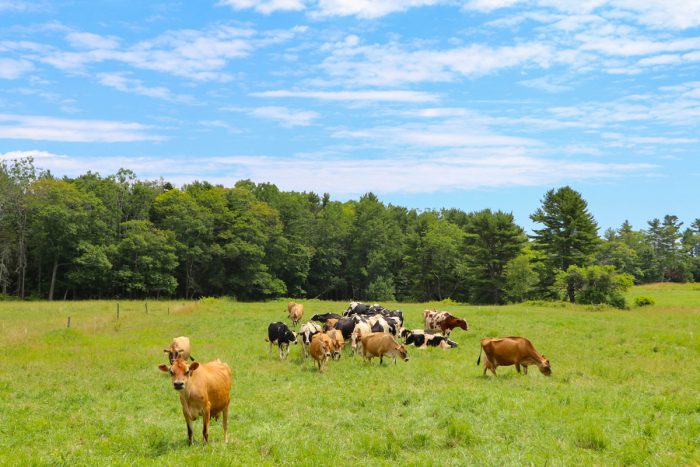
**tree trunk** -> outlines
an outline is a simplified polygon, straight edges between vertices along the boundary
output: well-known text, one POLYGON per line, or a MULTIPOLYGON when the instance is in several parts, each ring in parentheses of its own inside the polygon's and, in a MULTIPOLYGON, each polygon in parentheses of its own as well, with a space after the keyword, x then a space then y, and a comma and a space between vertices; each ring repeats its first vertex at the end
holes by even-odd
POLYGON ((567 287, 567 292, 570 302, 571 303, 575 303, 575 290, 572 286, 568 286, 570 287, 567 287))
POLYGON ((53 264, 51 280, 49 293, 48 298, 49 301, 52 301, 53 299, 54 292, 58 266, 58 258, 56 257, 53 264))

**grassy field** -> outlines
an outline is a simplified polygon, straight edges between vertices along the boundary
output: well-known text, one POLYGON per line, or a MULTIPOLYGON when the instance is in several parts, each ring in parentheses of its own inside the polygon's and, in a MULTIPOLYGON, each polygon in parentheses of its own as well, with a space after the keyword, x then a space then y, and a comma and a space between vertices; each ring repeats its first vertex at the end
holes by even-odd
MULTIPOLYGON (((269 355, 264 339, 268 322, 286 319, 284 302, 248 303, 208 299, 196 303, 148 302, 148 315, 143 302, 120 302, 120 320, 116 322, 116 302, 0 302, 0 340, 5 354, 0 363, 0 464, 103 465, 214 465, 231 464, 264 465, 294 464, 317 465, 541 465, 606 464, 697 465, 700 461, 700 285, 654 285, 634 288, 629 296, 651 295, 657 305, 625 311, 592 311, 583 307, 542 305, 494 307, 435 305, 467 319, 470 331, 454 330, 453 337, 461 346, 451 351, 409 349, 410 362, 381 366, 345 356, 320 375, 309 361, 302 361, 299 346, 294 346, 287 361, 269 355), (195 446, 188 446, 179 400, 168 379, 156 366, 166 360, 161 349, 176 335, 190 335, 194 356, 203 362, 218 357, 229 363, 234 372, 229 443, 224 445, 221 422, 212 422, 209 446, 201 443, 201 420, 195 423, 195 446), (551 360, 553 375, 546 379, 534 366, 528 376, 517 375, 513 367, 500 367, 498 377, 484 377, 476 364, 481 336, 525 335, 551 360)), ((428 304, 388 304, 405 311, 408 327, 421 328, 420 313, 428 304)), ((342 311, 348 304, 307 300, 305 318, 316 312, 342 311)))

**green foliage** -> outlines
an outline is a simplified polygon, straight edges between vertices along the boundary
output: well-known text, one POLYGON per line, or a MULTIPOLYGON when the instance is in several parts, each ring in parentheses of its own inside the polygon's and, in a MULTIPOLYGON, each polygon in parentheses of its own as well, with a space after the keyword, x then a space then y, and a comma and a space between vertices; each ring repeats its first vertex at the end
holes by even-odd
POLYGON ((139 221, 135 220, 122 223, 123 238, 110 250, 110 260, 113 265, 115 283, 129 297, 171 295, 177 287, 177 281, 173 274, 178 264, 174 236, 172 232, 159 230, 149 221, 139 221))
POLYGON ((634 299, 635 306, 640 307, 652 305, 656 303, 654 298, 650 296, 639 296, 634 299))
MULTIPOLYGON (((578 192, 567 186, 556 190, 549 190, 542 201, 542 206, 535 211, 530 217, 532 221, 544 225, 539 229, 534 229, 534 247, 545 255, 545 262, 547 266, 547 273, 544 277, 540 286, 542 291, 546 290, 550 285, 554 283, 557 271, 566 271, 571 265, 582 266, 590 262, 592 256, 596 251, 600 241, 597 234, 598 226, 592 215, 588 212, 587 203, 578 192)), ((569 299, 573 301, 573 291, 568 290, 569 299)))
POLYGON ((507 280, 506 271, 508 263, 520 255, 527 240, 522 228, 516 225, 512 214, 487 209, 482 211, 471 214, 464 228, 466 232, 466 260, 470 303, 483 303, 500 304, 505 303, 507 296, 506 288, 507 280))
POLYGON ((504 273, 506 281, 506 291, 509 302, 521 302, 531 297, 539 278, 534 266, 534 261, 535 255, 531 253, 522 254, 512 259, 506 264, 504 273))
MULTIPOLYGON (((568 187, 546 192, 541 207, 530 217, 543 227, 535 230, 532 245, 509 213, 487 210, 473 212, 451 209, 419 211, 382 203, 373 193, 346 202, 332 201, 329 195, 282 191, 272 184, 240 180, 232 189, 198 181, 179 188, 161 180, 140 180, 127 168, 107 177, 90 171, 74 179, 57 180, 36 168, 30 158, 0 162, 0 293, 25 298, 79 298, 168 295, 190 298, 206 296, 233 296, 245 301, 286 296, 300 298, 444 301, 492 304, 556 297, 555 273, 570 266, 605 265, 634 276, 635 282, 700 280, 700 218, 684 230, 675 215, 649 221, 649 229, 635 231, 627 221, 619 229, 606 231, 601 242, 597 237, 597 226, 580 194, 568 187)), ((566 291, 571 301, 575 299, 572 289, 566 291)))
POLYGON ((569 298, 572 291, 576 303, 597 305, 606 304, 622 309, 626 307, 626 303, 623 293, 633 285, 633 278, 629 274, 617 272, 613 266, 596 266, 583 267, 571 266, 566 270, 558 273, 556 283, 556 287, 569 298))

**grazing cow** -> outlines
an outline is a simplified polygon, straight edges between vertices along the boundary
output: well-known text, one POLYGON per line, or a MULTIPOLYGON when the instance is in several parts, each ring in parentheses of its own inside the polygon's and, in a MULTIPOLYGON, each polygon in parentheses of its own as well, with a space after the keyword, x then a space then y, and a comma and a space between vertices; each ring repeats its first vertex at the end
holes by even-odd
POLYGON ((445 336, 435 334, 421 330, 412 330, 414 331, 403 330, 401 336, 405 338, 405 345, 413 345, 418 348, 424 349, 428 347, 439 347, 443 349, 447 349, 456 347, 459 345, 445 336))
POLYGON ((486 354, 484 369, 484 376, 489 369, 495 376, 497 366, 506 366, 515 365, 517 372, 520 373, 520 366, 522 365, 525 373, 527 375, 528 365, 537 365, 540 371, 546 376, 551 376, 551 368, 549 360, 545 358, 545 356, 538 353, 530 341, 524 337, 510 336, 511 337, 491 338, 485 338, 481 339, 481 348, 479 357, 476 364, 479 365, 482 351, 486 354))
POLYGON ((311 321, 317 321, 323 323, 324 323, 329 319, 333 318, 336 319, 340 319, 342 316, 335 313, 325 313, 323 314, 316 314, 311 317, 311 321))
POLYGON ((193 361, 195 360, 191 355, 191 351, 190 342, 189 338, 185 336, 181 336, 173 339, 171 343, 169 348, 165 348, 163 352, 168 353, 168 360, 171 366, 176 359, 179 354, 186 361, 189 359, 193 361))
POLYGON ((293 326, 297 326, 303 315, 304 310, 304 306, 305 305, 291 301, 287 305, 288 317, 292 323, 293 326))
POLYGON ((299 334, 297 335, 297 339, 301 339, 303 357, 306 358, 309 356, 309 347, 311 340, 312 336, 316 334, 321 332, 321 327, 317 324, 311 322, 307 322, 307 323, 301 326, 299 334))
POLYGON ((466 331, 468 330, 468 324, 464 319, 452 316, 452 315, 446 312, 439 312, 435 310, 424 310, 423 315, 424 315, 425 329, 432 331, 439 331, 447 337, 454 328, 458 327, 466 331))
POLYGON ((268 337, 264 340, 270 343, 269 349, 269 353, 271 353, 273 343, 278 346, 280 358, 285 359, 289 352, 289 347, 290 343, 297 344, 296 334, 289 329, 286 324, 279 322, 273 322, 268 327, 268 337))
POLYGON ((311 342, 309 350, 311 355, 318 367, 320 372, 323 372, 326 368, 331 357, 333 349, 333 343, 331 338, 327 335, 323 333, 318 333, 313 336, 311 342))
POLYGON ((203 441, 208 444, 208 430, 211 417, 218 419, 219 415, 223 414, 224 443, 228 440, 227 432, 232 374, 229 366, 218 359, 201 365, 195 361, 188 366, 186 361, 179 355, 171 366, 160 364, 158 369, 171 375, 174 389, 178 391, 183 412, 187 425, 188 441, 191 446, 193 439, 193 423, 199 416, 203 416, 203 441))
POLYGON ((334 360, 339 360, 341 356, 341 351, 345 344, 345 340, 344 339, 341 331, 337 329, 333 329, 326 332, 327 335, 331 338, 332 342, 332 356, 334 360))
POLYGON ((372 333, 371 327, 369 323, 365 321, 359 321, 355 326, 350 337, 351 347, 353 354, 356 354, 359 346, 361 349, 361 337, 372 333))
POLYGON ((396 358, 399 357, 408 362, 408 354, 406 348, 402 345, 397 343, 392 335, 384 333, 371 333, 365 336, 362 336, 361 340, 363 348, 363 355, 367 362, 371 363, 372 358, 378 356, 382 365, 384 356, 392 357, 396 365, 396 358))

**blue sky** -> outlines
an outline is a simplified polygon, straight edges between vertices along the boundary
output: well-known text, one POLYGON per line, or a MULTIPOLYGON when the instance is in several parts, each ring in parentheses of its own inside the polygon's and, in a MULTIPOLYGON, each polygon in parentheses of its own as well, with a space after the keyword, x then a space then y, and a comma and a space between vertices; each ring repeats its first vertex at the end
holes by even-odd
POLYGON ((121 167, 133 169, 140 178, 162 178, 180 185, 198 179, 231 186, 240 178, 272 182, 286 190, 329 192, 336 199, 351 199, 371 190, 387 202, 418 208, 500 209, 513 212, 519 224, 531 228, 529 217, 547 190, 568 184, 581 192, 602 228, 619 225, 627 218, 639 229, 651 218, 674 213, 688 224, 699 216, 700 182, 700 3, 696 0, 226 0, 204 1, 0 1, 0 159, 32 155, 38 166, 72 177, 90 170, 109 176, 121 167))

